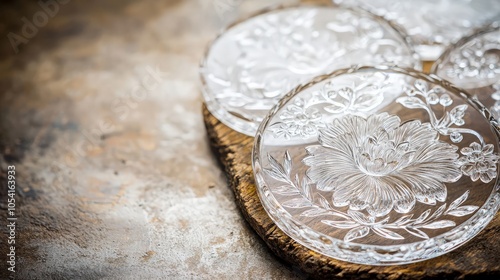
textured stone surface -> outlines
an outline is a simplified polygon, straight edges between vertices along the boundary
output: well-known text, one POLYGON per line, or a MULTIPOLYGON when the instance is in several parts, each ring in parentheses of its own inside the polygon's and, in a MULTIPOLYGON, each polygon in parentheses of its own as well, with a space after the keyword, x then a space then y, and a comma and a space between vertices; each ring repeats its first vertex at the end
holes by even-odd
POLYGON ((0 156, 1 177, 0 214, 2 236, 0 242, 0 279, 6 279, 5 219, 6 215, 6 165, 15 164, 17 172, 18 252, 17 274, 17 279, 215 279, 247 278, 294 279, 302 275, 276 258, 244 221, 234 202, 234 197, 209 147, 200 109, 201 97, 198 87, 198 65, 206 45, 216 34, 220 27, 237 13, 246 13, 264 5, 270 1, 244 1, 238 9, 234 0, 213 2, 209 0, 163 1, 73 1, 59 7, 59 11, 15 52, 6 35, 12 32, 22 36, 23 16, 32 21, 33 15, 41 10, 36 1, 5 1, 0 8, 0 156))

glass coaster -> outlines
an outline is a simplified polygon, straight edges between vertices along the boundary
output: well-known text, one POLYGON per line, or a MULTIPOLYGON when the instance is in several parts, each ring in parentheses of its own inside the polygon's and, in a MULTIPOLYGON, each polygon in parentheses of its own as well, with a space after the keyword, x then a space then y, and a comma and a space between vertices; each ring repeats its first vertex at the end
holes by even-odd
POLYGON ((494 26, 484 29, 469 37, 462 39, 455 45, 448 48, 433 66, 432 72, 439 76, 452 82, 458 86, 467 89, 472 94, 476 96, 485 106, 489 108, 494 117, 500 119, 500 27, 494 26))
POLYGON ((500 20, 500 1, 496 0, 432 0, 410 1, 372 0, 333 0, 334 3, 343 5, 354 6, 358 6, 381 16, 402 26, 405 31, 412 39, 416 50, 423 60, 435 61, 441 54, 445 47, 457 41, 464 36, 471 33, 476 28, 478 28, 494 20, 500 20))
POLYGON ((214 116, 233 129, 250 136, 254 136, 259 124, 269 110, 285 93, 301 83, 305 82, 318 75, 356 64, 374 65, 394 63, 408 67, 420 67, 421 63, 403 37, 385 21, 366 12, 328 6, 295 6, 269 10, 234 24, 222 33, 210 46, 201 67, 201 76, 204 98, 208 108, 214 116))
POLYGON ((313 81, 290 92, 274 107, 263 121, 256 135, 253 157, 253 165, 257 188, 262 204, 275 223, 288 235, 302 245, 332 258, 361 264, 380 265, 402 264, 424 260, 447 253, 468 241, 487 225, 494 216, 500 204, 500 191, 497 183, 499 130, 483 114, 483 106, 448 83, 415 71, 383 66, 377 68, 365 67, 338 70, 331 74, 318 77, 313 81))

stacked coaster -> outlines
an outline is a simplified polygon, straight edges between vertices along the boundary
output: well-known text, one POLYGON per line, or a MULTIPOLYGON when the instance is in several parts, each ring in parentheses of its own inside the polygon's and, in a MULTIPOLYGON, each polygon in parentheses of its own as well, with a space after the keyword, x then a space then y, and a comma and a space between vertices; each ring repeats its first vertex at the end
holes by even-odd
POLYGON ((433 66, 432 72, 439 76, 452 82, 456 85, 467 90, 482 102, 491 112, 497 119, 500 118, 500 28, 498 22, 478 31, 474 34, 464 38, 454 45, 450 46, 436 62, 433 66))
MULTIPOLYGON (((403 264, 432 258, 446 253, 467 242, 488 224, 500 206, 500 196, 497 179, 500 129, 488 108, 494 108, 495 104, 482 105, 480 94, 489 97, 498 87, 500 40, 497 24, 491 24, 471 37, 460 40, 452 49, 446 50, 433 69, 435 76, 420 72, 421 62, 413 47, 408 25, 401 27, 374 14, 350 7, 301 5, 268 10, 232 25, 219 35, 210 46, 202 63, 201 76, 206 104, 211 113, 230 128, 255 138, 252 162, 259 197, 268 214, 279 228, 297 242, 328 257, 355 263, 375 265, 403 264), (451 80, 459 86, 481 91, 467 91, 436 76, 451 80)), ((417 40, 419 50, 423 43, 417 40)))
POLYGON ((296 6, 265 11, 255 16, 231 25, 215 39, 209 48, 201 67, 201 76, 205 101, 209 109, 217 118, 230 127, 249 136, 254 136, 260 123, 269 111, 286 93, 300 84, 307 82, 316 76, 353 65, 360 64, 368 65, 393 64, 420 69, 421 63, 404 36, 387 22, 367 12, 345 8, 322 6, 296 6))
POLYGON ((445 48, 455 43, 460 39, 473 33, 475 29, 481 28, 496 20, 500 20, 500 1, 492 0, 431 0, 409 1, 373 0, 332 0, 335 3, 353 7, 359 7, 381 16, 401 26, 404 31, 412 38, 415 48, 423 60, 432 61, 436 60, 441 54, 445 48))

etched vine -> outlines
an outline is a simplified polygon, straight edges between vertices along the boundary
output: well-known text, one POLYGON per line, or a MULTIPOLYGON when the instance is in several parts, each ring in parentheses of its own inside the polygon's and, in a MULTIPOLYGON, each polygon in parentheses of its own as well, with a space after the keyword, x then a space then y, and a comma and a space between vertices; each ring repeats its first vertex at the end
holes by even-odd
POLYGON ((407 96, 398 98, 396 101, 405 107, 411 109, 423 109, 428 113, 432 127, 441 135, 448 136, 453 143, 460 143, 463 139, 463 134, 470 134, 477 138, 479 143, 475 142, 471 143, 469 147, 465 147, 460 150, 463 156, 456 162, 460 165, 463 174, 470 177, 474 182, 481 178, 482 182, 486 183, 497 177, 497 163, 500 157, 494 153, 494 145, 485 143, 484 139, 476 130, 459 127, 466 123, 463 118, 468 107, 466 104, 457 105, 452 110, 447 110, 453 103, 453 99, 440 87, 435 87, 429 90, 426 83, 421 80, 416 80, 413 87, 407 91, 407 96), (443 108, 443 117, 437 118, 432 106, 440 104, 443 108))
POLYGON ((389 91, 395 86, 387 81, 388 75, 384 76, 382 82, 375 77, 367 75, 362 75, 350 83, 344 84, 337 84, 330 81, 324 84, 322 88, 314 92, 309 99, 297 98, 280 113, 279 120, 271 125, 270 128, 275 137, 289 139, 293 137, 307 138, 317 135, 319 129, 323 128, 322 118, 324 113, 337 115, 346 114, 368 114, 381 106, 385 98, 384 93, 389 91))

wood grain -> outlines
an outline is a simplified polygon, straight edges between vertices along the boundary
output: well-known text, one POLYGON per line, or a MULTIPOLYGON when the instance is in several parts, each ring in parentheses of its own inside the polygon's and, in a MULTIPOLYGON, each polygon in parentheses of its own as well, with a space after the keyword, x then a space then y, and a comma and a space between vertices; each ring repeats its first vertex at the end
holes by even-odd
POLYGON ((274 224, 261 205, 256 189, 251 164, 251 152, 253 144, 253 138, 234 131, 216 119, 207 109, 205 104, 202 109, 206 128, 213 151, 224 168, 235 196, 235 200, 243 215, 250 225, 276 255, 315 278, 344 279, 485 279, 485 277, 500 277, 500 215, 496 216, 492 222, 474 239, 456 250, 437 258, 412 264, 399 266, 372 266, 353 264, 326 257, 297 243, 285 234, 274 224))

